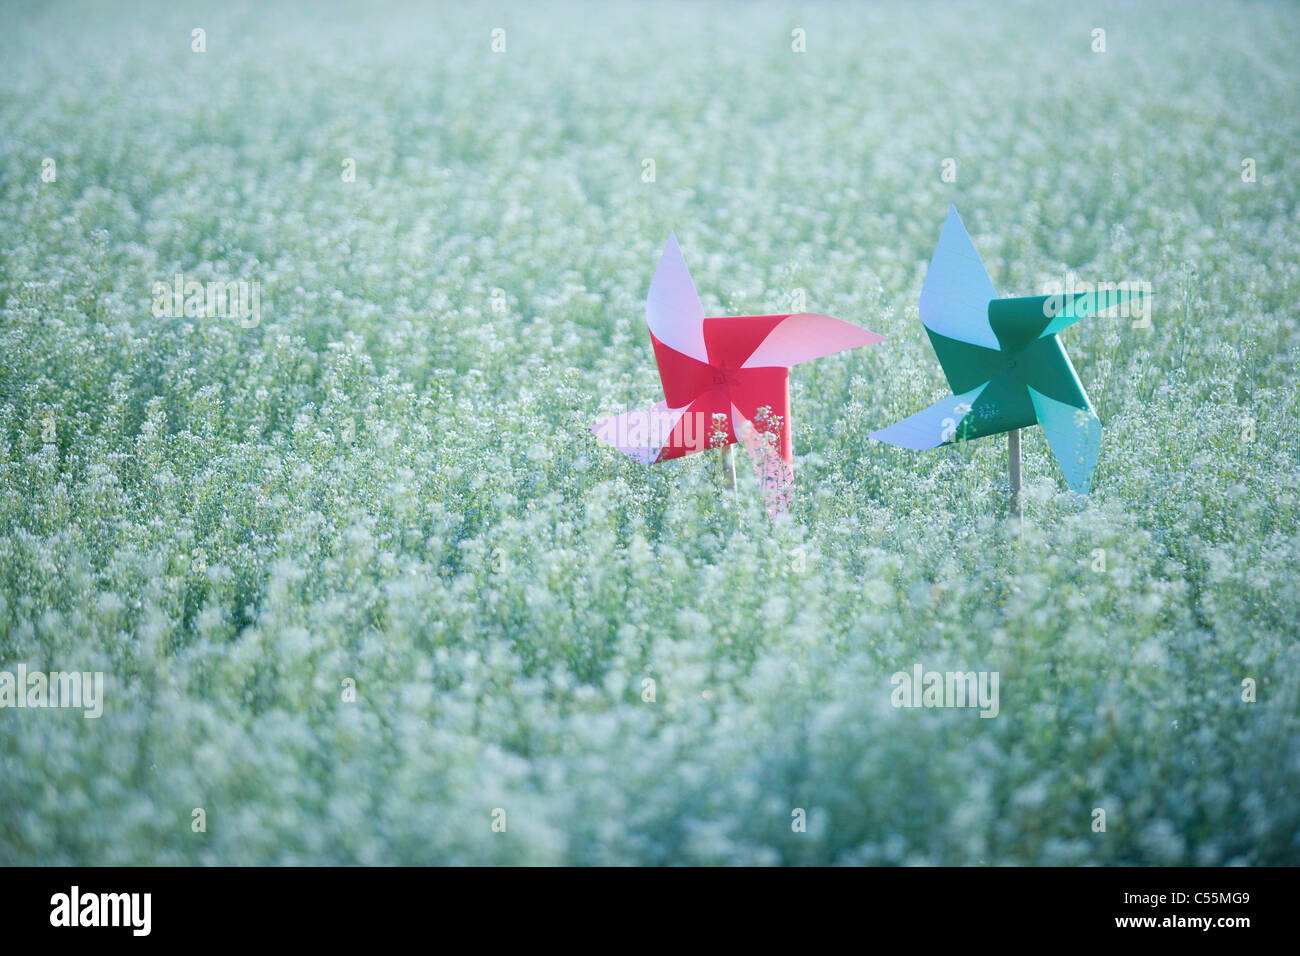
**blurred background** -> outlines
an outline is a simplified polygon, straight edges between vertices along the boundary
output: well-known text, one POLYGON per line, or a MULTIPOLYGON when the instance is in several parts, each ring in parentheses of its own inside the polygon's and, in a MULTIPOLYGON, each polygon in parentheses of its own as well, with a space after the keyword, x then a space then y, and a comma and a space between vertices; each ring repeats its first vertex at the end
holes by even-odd
POLYGON ((790 4, 13 4, 0 40, 0 667, 105 672, 105 712, 0 708, 0 863, 1271 864, 1300 862, 1300 704, 1297 459, 1298 8, 1288 3, 790 4), (1001 295, 1040 295, 1048 283, 1148 281, 1156 293, 1149 324, 1101 315, 1061 337, 1105 428, 1090 497, 1069 494, 1039 428, 1025 431, 1024 526, 1005 523, 1005 443, 997 439, 915 454, 866 437, 949 392, 916 313, 919 288, 949 205, 957 206, 1001 295), (770 523, 752 486, 722 495, 711 455, 644 469, 594 441, 587 424, 661 396, 644 317, 644 295, 668 232, 675 230, 708 314, 825 312, 885 334, 887 341, 796 368, 791 380, 798 495, 790 518, 770 523), (1001 713, 893 708, 889 677, 914 667, 1000 672, 1001 713), (171 307, 175 276, 192 283, 244 283, 261 294, 257 322, 171 307))

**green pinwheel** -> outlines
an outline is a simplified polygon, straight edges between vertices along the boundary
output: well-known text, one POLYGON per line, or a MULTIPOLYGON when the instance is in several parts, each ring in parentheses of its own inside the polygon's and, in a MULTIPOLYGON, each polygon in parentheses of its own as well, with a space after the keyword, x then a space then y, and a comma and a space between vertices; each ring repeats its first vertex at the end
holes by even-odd
MULTIPOLYGON (((1056 334, 1078 320, 1143 295, 1138 289, 1000 299, 955 209, 951 207, 921 291, 919 314, 954 395, 870 436, 905 448, 928 449, 956 441, 989 436, 1040 424, 1071 490, 1087 494, 1100 449, 1101 424, 1056 334)), ((1018 483, 1018 442, 1013 449, 1013 483, 1018 483)))

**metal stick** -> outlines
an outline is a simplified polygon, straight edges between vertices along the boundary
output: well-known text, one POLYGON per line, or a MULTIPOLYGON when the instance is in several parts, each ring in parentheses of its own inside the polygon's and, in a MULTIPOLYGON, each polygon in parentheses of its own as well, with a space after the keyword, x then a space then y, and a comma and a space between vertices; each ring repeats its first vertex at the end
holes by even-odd
POLYGON ((736 479, 734 449, 734 443, 720 448, 720 455, 722 464, 723 482, 725 488, 730 491, 736 491, 736 479))
POLYGON ((1010 508, 1013 515, 1019 520, 1023 517, 1020 498, 1021 482, 1021 429, 1015 429, 1008 432, 1008 454, 1010 489, 1010 508))

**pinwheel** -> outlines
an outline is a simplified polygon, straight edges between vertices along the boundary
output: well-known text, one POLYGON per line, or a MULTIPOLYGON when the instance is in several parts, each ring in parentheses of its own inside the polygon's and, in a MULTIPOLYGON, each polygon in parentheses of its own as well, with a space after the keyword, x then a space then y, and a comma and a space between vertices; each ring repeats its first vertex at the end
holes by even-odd
POLYGON ((1125 290, 1000 299, 955 209, 951 207, 921 291, 919 314, 954 395, 870 436, 909 449, 928 449, 956 441, 1008 432, 1013 503, 1019 488, 1019 430, 1039 423, 1072 491, 1087 494, 1100 450, 1101 424, 1056 334, 1080 320, 1144 293, 1125 290))
POLYGON ((645 310, 665 399, 648 408, 628 412, 597 423, 591 429, 597 437, 644 465, 665 461, 710 448, 743 442, 755 466, 770 514, 788 509, 793 479, 788 370, 801 362, 882 340, 881 335, 825 315, 809 313, 746 316, 706 317, 676 240, 671 234, 651 283, 645 310))

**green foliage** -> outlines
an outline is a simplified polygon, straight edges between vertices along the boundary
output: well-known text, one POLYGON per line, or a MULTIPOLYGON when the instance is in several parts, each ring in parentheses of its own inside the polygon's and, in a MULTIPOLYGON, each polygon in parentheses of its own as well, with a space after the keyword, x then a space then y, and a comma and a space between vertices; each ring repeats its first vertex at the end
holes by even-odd
POLYGON ((105 713, 0 709, 0 863, 1300 863, 1300 442, 1297 438, 1300 120, 1294 104, 1297 9, 1282 3, 1118 8, 715 5, 476 9, 184 7, 90 4, 10 13, 0 49, 0 589, 0 668, 105 671, 105 713), (915 311, 921 278, 950 203, 957 203, 1001 295, 1040 295, 1045 280, 1149 281, 1156 292, 1150 328, 1099 315, 1062 334, 1106 431, 1090 498, 1068 493, 1038 428, 1024 433, 1024 531, 1004 523, 1005 442, 991 438, 923 455, 871 442, 867 435, 948 393, 915 311), (596 442, 585 426, 657 394, 643 295, 668 231, 676 229, 709 314, 784 312, 792 299, 887 335, 885 343, 798 367, 792 378, 798 492, 791 517, 769 523, 742 463, 739 496, 721 495, 716 454, 643 469, 596 442), (1001 673, 1001 714, 892 708, 890 674, 914 666, 1001 673), (175 275, 262 283, 262 322, 154 315, 151 286, 175 275), (490 52, 491 28, 507 29, 507 53, 490 52), (207 30, 207 53, 190 52, 193 27, 207 30), (793 28, 807 30, 807 54, 790 51, 793 28), (191 832, 192 808, 206 808, 207 833, 191 832), (807 810, 807 833, 791 832, 792 809, 807 810), (1100 24, 1109 52, 1089 49, 1100 24))

